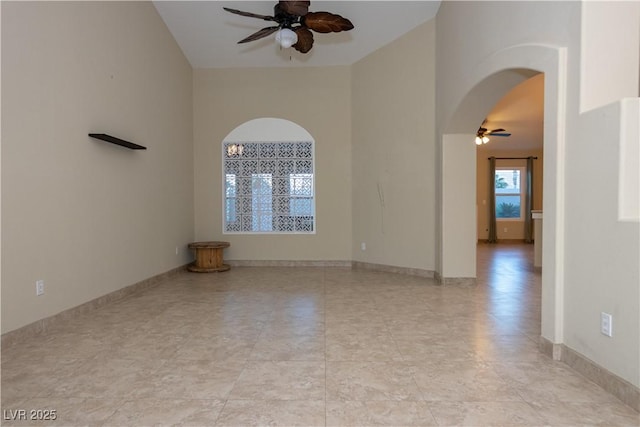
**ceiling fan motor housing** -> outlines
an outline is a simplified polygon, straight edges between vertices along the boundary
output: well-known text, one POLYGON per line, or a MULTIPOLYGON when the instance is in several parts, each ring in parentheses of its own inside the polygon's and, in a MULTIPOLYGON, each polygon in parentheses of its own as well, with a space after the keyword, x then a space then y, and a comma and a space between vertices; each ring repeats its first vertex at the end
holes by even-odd
POLYGON ((292 29, 293 25, 301 23, 301 16, 288 13, 284 11, 278 2, 274 7, 274 17, 276 22, 279 23, 281 28, 287 28, 292 29))

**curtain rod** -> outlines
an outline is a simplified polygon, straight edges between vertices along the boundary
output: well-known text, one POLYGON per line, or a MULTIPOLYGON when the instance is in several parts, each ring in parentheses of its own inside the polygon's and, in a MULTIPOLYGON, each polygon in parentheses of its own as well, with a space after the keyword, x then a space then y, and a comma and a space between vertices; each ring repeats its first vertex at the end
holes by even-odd
POLYGON ((529 157, 489 157, 488 159, 494 158, 494 159, 499 160, 503 160, 520 159, 527 159, 531 158, 537 161, 538 157, 532 156, 529 157))

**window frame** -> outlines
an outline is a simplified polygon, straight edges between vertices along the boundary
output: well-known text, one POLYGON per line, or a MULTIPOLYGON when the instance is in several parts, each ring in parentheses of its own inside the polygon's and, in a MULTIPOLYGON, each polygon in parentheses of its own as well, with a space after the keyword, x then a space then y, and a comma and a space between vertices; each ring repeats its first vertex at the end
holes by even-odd
MULTIPOLYGON (((520 173, 520 189, 519 193, 514 192, 512 193, 505 193, 497 194, 494 187, 495 197, 494 201, 496 212, 496 221, 501 222, 520 222, 524 221, 524 200, 526 189, 526 168, 522 166, 496 166, 496 176, 498 171, 507 171, 518 170, 520 173), (511 217, 503 218, 498 216, 498 196, 515 196, 518 195, 520 199, 519 208, 519 217, 511 217)), ((493 184, 495 188, 495 175, 494 177, 493 184)))
MULTIPOLYGON (((316 234, 317 230, 316 219, 317 214, 316 209, 316 181, 317 177, 315 163, 315 141, 311 140, 305 140, 287 141, 283 140, 277 141, 234 141, 224 140, 221 145, 222 202, 222 234, 227 235, 248 235, 259 234, 274 235, 311 235, 316 234), (291 201, 306 198, 298 194, 292 196, 290 188, 286 195, 282 194, 272 194, 271 198, 275 201, 276 197, 287 197, 288 215, 280 215, 290 218, 292 222, 299 221, 311 221, 311 231, 300 230, 286 231, 279 230, 261 231, 243 231, 240 223, 240 230, 229 230, 227 226, 227 200, 232 198, 235 199, 235 206, 233 210, 236 217, 236 221, 241 221, 241 214, 240 197, 237 186, 233 197, 227 196, 227 189, 226 185, 228 172, 225 162, 228 158, 226 146, 233 144, 245 147, 249 144, 310 144, 311 148, 311 195, 311 216, 296 216, 290 215, 291 211, 291 201)), ((295 171, 288 174, 289 181, 292 176, 297 176, 307 174, 309 172, 299 172, 295 171)), ((242 176, 238 174, 229 174, 235 176, 236 186, 242 176)), ((269 159, 258 155, 251 160, 269 159)), ((284 177, 271 174, 271 179, 282 178, 284 177)), ((253 175, 261 175, 262 173, 257 170, 253 175)), ((275 211, 271 212, 272 217, 276 217, 275 211)), ((241 154, 232 158, 240 158, 241 154)), ((301 158, 295 158, 297 161, 301 158)), ((255 215, 254 212, 249 215, 255 215)))

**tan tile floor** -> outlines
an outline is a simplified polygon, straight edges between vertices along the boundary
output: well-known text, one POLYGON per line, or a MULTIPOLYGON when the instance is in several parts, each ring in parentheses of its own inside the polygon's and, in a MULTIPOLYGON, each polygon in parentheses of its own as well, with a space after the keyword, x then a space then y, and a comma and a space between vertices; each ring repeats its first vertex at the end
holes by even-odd
POLYGON ((296 426, 403 426, 574 425, 639 426, 639 414, 566 366, 541 355, 537 349, 540 319, 540 274, 532 269, 532 247, 523 245, 478 246, 479 285, 475 287, 439 287, 428 279, 370 271, 339 268, 236 268, 220 274, 185 273, 133 297, 112 304, 56 327, 50 333, 2 349, 2 393, 3 425, 125 426, 162 425, 229 426, 272 425, 296 426), (55 422, 11 421, 20 411, 56 410, 55 422))

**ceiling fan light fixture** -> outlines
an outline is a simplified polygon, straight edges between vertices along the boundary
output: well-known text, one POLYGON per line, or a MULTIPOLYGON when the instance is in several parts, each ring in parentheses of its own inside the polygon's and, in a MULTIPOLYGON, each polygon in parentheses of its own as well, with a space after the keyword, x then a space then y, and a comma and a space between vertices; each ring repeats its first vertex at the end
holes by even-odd
POLYGON ((289 48, 298 42, 298 37, 296 33, 292 30, 288 28, 281 28, 276 34, 275 39, 278 44, 283 48, 289 48))
POLYGON ((488 143, 491 140, 485 135, 477 135, 475 139, 475 141, 476 145, 480 145, 488 143))
POLYGON ((354 27, 351 21, 339 15, 324 11, 314 12, 309 12, 310 0, 279 0, 275 6, 273 16, 264 15, 223 7, 225 11, 242 16, 250 17, 272 22, 278 24, 263 28, 237 42, 241 44, 258 40, 276 33, 275 40, 283 49, 292 47, 299 52, 304 54, 310 51, 314 43, 312 31, 320 33, 334 33, 352 30, 354 27))

